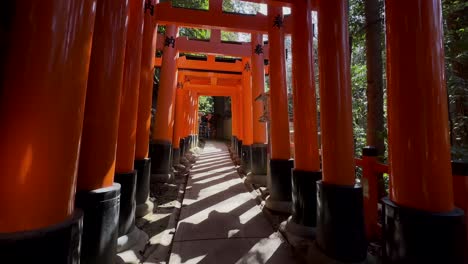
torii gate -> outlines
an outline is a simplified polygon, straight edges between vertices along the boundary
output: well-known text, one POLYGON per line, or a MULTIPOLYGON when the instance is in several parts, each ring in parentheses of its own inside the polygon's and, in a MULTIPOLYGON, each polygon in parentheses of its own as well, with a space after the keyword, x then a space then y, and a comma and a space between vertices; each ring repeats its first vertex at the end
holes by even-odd
MULTIPOLYGON (((251 54, 246 45, 226 47, 226 52, 250 57, 252 69, 252 93, 238 100, 235 112, 256 119, 257 105, 244 98, 262 90, 264 52, 254 52, 263 46, 262 33, 269 36, 271 120, 271 155, 267 209, 293 213, 284 230, 305 237, 315 237, 317 249, 335 261, 360 262, 366 260, 367 238, 376 234, 365 232, 363 200, 367 198, 366 188, 356 184, 352 121, 352 101, 347 16, 348 0, 248 0, 268 4, 268 14, 247 16, 222 12, 222 0, 211 0, 208 11, 173 8, 170 3, 160 3, 156 0, 137 1, 119 0, 44 0, 40 1, 14 1, 1 6, 7 15, 0 29, 6 44, 2 46, 1 74, 0 122, 5 128, 0 131, 0 165, 5 175, 0 178, 0 253, 2 258, 28 263, 44 260, 53 263, 74 263, 79 262, 112 263, 117 249, 125 248, 128 237, 136 237, 134 219, 149 210, 147 202, 149 187, 151 94, 157 37, 154 33, 158 23, 166 25, 161 79, 151 153, 154 178, 170 180, 174 121, 178 63, 189 65, 191 61, 178 59, 177 41, 186 49, 192 48, 197 52, 219 53, 228 43, 196 43, 176 37, 180 26, 252 33, 251 54), (284 45, 284 34, 292 34, 293 70, 295 161, 290 160, 284 45), (318 12, 318 34, 322 155, 318 153, 315 88, 313 62, 311 10, 318 12), (292 7, 292 15, 285 17, 282 13, 282 6, 292 7)), ((444 56, 441 0, 387 1, 385 7, 387 54, 390 197, 383 200, 384 216, 382 231, 386 261, 394 263, 464 263, 464 212, 455 207, 451 171, 446 88, 444 81, 444 56)), ((266 142, 251 121, 253 129, 238 126, 236 140, 243 143, 243 150, 259 141, 264 148, 266 142), (252 133, 253 143, 247 142, 246 132, 252 133)), ((196 117, 189 115, 197 111, 196 92, 189 90, 186 133, 196 136, 196 117)), ((252 150, 252 166, 256 156, 252 150)))

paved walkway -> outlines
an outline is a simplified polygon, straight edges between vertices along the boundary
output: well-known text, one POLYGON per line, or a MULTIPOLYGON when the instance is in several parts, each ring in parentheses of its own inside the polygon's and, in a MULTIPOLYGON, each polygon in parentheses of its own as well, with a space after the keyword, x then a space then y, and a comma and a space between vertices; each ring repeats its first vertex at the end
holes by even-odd
POLYGON ((293 259, 292 253, 289 247, 272 228, 256 203, 252 195, 248 192, 236 171, 235 167, 231 160, 225 142, 208 141, 203 152, 191 172, 183 202, 180 218, 174 240, 169 264, 188 263, 221 264, 239 263, 264 263, 275 264, 296 263, 293 259))

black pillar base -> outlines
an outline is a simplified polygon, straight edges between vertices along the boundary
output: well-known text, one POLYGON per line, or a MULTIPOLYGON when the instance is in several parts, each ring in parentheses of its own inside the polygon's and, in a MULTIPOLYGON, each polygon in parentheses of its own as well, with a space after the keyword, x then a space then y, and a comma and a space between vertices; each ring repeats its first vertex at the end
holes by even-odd
POLYGON ((173 166, 176 166, 180 164, 180 160, 181 154, 180 148, 173 148, 172 152, 173 154, 173 159, 172 157, 173 162, 173 166))
POLYGON ((191 139, 190 135, 186 137, 185 140, 185 152, 188 153, 188 152, 191 148, 191 139))
POLYGON ((185 139, 183 138, 181 138, 179 143, 180 155, 182 158, 185 154, 185 139))
POLYGON ((191 149, 192 149, 196 147, 196 135, 192 134, 191 136, 190 134, 191 140, 190 150, 191 149))
POLYGON ((236 142, 236 138, 237 137, 233 136, 231 138, 231 147, 230 145, 231 157, 232 157, 235 152, 236 142))
POLYGON ((72 216, 62 222, 55 225, 40 229, 25 232, 5 233, 0 233, 0 259, 6 263, 15 263, 24 264, 44 262, 49 263, 57 263, 72 264, 80 262, 80 250, 83 222, 83 212, 77 208, 72 216))
POLYGON ((292 172, 292 194, 293 208, 292 216, 291 220, 297 224, 309 227, 316 227, 317 223, 317 182, 322 179, 322 173, 319 171, 315 172, 309 171, 302 171, 294 169, 292 172))
POLYGON ((269 145, 263 144, 253 144, 252 147, 252 173, 256 175, 266 175, 267 173, 267 164, 268 160, 267 153, 267 146, 269 145))
POLYGON ((242 145, 243 141, 238 139, 237 144, 237 156, 239 159, 240 160, 242 156, 242 145))
POLYGON ((119 215, 119 231, 118 233, 119 237, 123 236, 129 233, 135 226, 135 217, 136 203, 135 198, 136 196, 137 174, 136 170, 128 173, 116 173, 115 175, 114 182, 119 183, 121 186, 120 212, 119 215))
POLYGON ((150 192, 151 165, 151 158, 147 158, 142 160, 135 160, 134 165, 137 172, 137 177, 136 194, 135 198, 136 202, 136 208, 135 217, 139 218, 144 216, 153 211, 153 204, 148 200, 150 192))
POLYGON ((384 256, 385 263, 451 263, 455 264, 468 263, 466 248, 466 235, 463 210, 457 209, 444 213, 434 213, 398 206, 387 198, 384 198, 384 217, 383 236, 385 245, 384 256))
POLYGON ((234 160, 236 156, 237 158, 238 148, 238 139, 235 135, 233 138, 233 144, 231 148, 232 152, 232 157, 234 160))
POLYGON ((270 173, 267 177, 267 185, 271 195, 267 198, 265 206, 271 210, 286 213, 291 213, 291 207, 292 200, 291 179, 292 169, 294 166, 294 162, 292 159, 288 160, 275 160, 271 159, 270 162, 270 173))
POLYGON ((365 260, 367 255, 367 245, 364 222, 363 197, 363 191, 361 186, 343 186, 328 184, 318 180, 317 184, 317 239, 316 239, 318 247, 328 256, 336 260, 346 262, 360 262, 365 260))
POLYGON ((170 182, 174 180, 174 176, 172 170, 172 144, 169 142, 165 142, 159 141, 161 142, 156 142, 152 144, 151 161, 152 159, 151 174, 151 181, 162 182, 170 182))
POLYGON ((81 191, 77 193, 75 206, 83 210, 84 214, 83 225, 83 230, 81 252, 81 263, 93 263, 97 264, 104 263, 112 264, 115 260, 115 256, 117 252, 117 245, 119 221, 120 199, 120 193, 121 187, 119 183, 114 183, 112 187, 103 188, 91 191, 81 191))
POLYGON ((241 165, 241 169, 244 173, 248 173, 251 171, 252 165, 251 156, 252 158, 252 146, 250 145, 243 145, 242 148, 241 165))

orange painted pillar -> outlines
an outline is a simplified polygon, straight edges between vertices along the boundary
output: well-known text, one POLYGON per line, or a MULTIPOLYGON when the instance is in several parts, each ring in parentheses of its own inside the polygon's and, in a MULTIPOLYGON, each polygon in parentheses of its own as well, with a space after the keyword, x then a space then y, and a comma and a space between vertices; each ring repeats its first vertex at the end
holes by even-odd
POLYGON ((244 99, 244 94, 242 86, 237 87, 238 91, 238 95, 237 106, 236 110, 238 114, 238 119, 237 123, 238 129, 236 152, 236 162, 240 164, 242 156, 242 148, 244 136, 244 102, 243 97, 244 99))
POLYGON ((189 92, 189 97, 190 99, 188 115, 189 117, 189 126, 188 128, 190 140, 190 148, 192 148, 193 138, 193 136, 195 132, 194 130, 195 110, 194 101, 195 103, 194 94, 194 93, 191 89, 189 92))
POLYGON ((185 141, 186 139, 185 146, 185 152, 187 153, 190 149, 190 138, 191 132, 190 128, 191 120, 191 93, 190 89, 188 89, 188 83, 187 83, 183 85, 185 86, 183 87, 187 87, 186 90, 186 107, 185 118, 186 122, 185 129, 185 141))
POLYGON ((380 228, 378 225, 378 213, 379 191, 378 180, 379 174, 375 167, 378 165, 378 152, 376 148, 371 146, 365 146, 362 151, 362 174, 361 181, 363 186, 364 198, 363 204, 365 216, 366 234, 369 241, 375 241, 379 239, 380 228))
POLYGON ((270 191, 270 197, 267 198, 266 207, 272 210, 288 213, 291 211, 291 170, 293 167, 293 162, 290 158, 289 123, 287 87, 286 82, 284 25, 282 7, 268 5, 268 12, 269 44, 270 48, 269 52, 274 55, 270 56, 270 127, 271 149, 269 181, 268 187, 270 191))
POLYGON ((172 141, 173 147, 173 164, 176 165, 180 164, 181 153, 180 145, 181 147, 181 142, 184 119, 183 112, 184 96, 183 83, 179 82, 176 92, 175 113, 174 128, 173 143, 172 141))
POLYGON ((238 103, 238 96, 239 95, 235 94, 231 97, 231 109, 232 125, 232 129, 231 150, 232 155, 233 153, 233 158, 237 155, 238 137, 238 111, 237 107, 238 103))
POLYGON ((454 203, 451 171, 446 82, 444 72, 444 51, 441 0, 416 0, 403 3, 399 1, 386 1, 387 43, 388 115, 390 173, 390 199, 385 201, 386 212, 394 211, 386 216, 384 230, 388 259, 396 263, 406 262, 423 263, 467 263, 463 259, 463 249, 459 246, 467 242, 462 238, 465 227, 462 223, 463 211, 454 208, 454 203), (431 236, 419 236, 430 231, 431 236), (402 228, 395 228, 396 222, 402 228))
POLYGON ((294 161, 295 165, 292 175, 293 212, 291 222, 307 227, 311 236, 315 233, 312 228, 316 226, 317 213, 316 184, 322 177, 320 160, 318 147, 317 114, 317 105, 314 72, 313 27, 312 22, 310 1, 298 1, 292 8, 292 17, 294 25, 292 34, 293 72, 294 77, 293 82, 293 87, 294 137, 294 161))
POLYGON ((24 263, 33 263, 40 259, 46 259, 55 263, 66 263, 71 259, 78 261, 70 252, 79 252, 80 236, 78 235, 82 224, 82 212, 74 209, 79 150, 84 114, 84 108, 95 16, 95 0, 79 0, 65 3, 59 0, 45 0, 43 1, 14 1, 1 5, 6 16, 2 17, 2 26, 6 35, 2 36, 3 48, 0 63, 0 121, 3 127, 0 131, 0 165, 3 170, 0 180, 0 245, 3 260, 12 259, 24 263), (13 232, 36 231, 30 234, 13 232))
POLYGON ((147 0, 145 4, 144 21, 144 26, 142 46, 142 54, 140 80, 139 98, 137 126, 136 141, 135 160, 143 160, 149 158, 149 139, 151 120, 151 108, 153 92, 154 66, 154 55, 156 51, 157 30, 158 26, 154 21, 152 10, 158 1, 152 0, 147 0))
POLYGON ((252 182, 261 185, 266 185, 267 163, 267 138, 266 123, 259 121, 263 114, 263 103, 259 100, 255 100, 265 92, 265 75, 264 54, 263 35, 259 33, 254 33, 251 35, 252 53, 251 59, 252 71, 252 92, 253 118, 253 134, 252 157, 252 174, 248 176, 252 182))
POLYGON ((361 186, 355 186, 355 173, 352 116, 352 102, 348 29, 348 19, 347 15, 348 5, 348 0, 331 0, 318 2, 318 36, 319 62, 321 127, 322 137, 322 161, 323 181, 318 184, 317 244, 328 256, 340 261, 357 262, 363 261, 367 254, 367 244, 363 216, 363 194, 361 186))
POLYGON ((241 168, 245 174, 252 170, 252 155, 253 133, 253 114, 252 91, 252 69, 251 62, 250 58, 243 58, 244 69, 242 73, 242 79, 243 101, 243 123, 244 137, 242 142, 241 153, 241 168))
POLYGON ((195 91, 193 91, 192 95, 193 99, 192 110, 193 119, 192 124, 192 137, 191 148, 194 148, 198 146, 198 140, 199 120, 198 114, 199 108, 199 94, 195 91))
POLYGON ((97 7, 98 12, 95 25, 95 33, 93 42, 86 98, 86 103, 79 162, 77 187, 78 191, 89 191, 112 186, 114 182, 116 155, 117 137, 119 120, 125 49, 127 36, 127 26, 125 22, 128 15, 128 5, 125 0, 113 1, 99 1, 97 7))
POLYGON ((194 128, 195 140, 195 146, 198 146, 199 128, 199 122, 200 124, 199 115, 199 96, 200 96, 197 92, 195 95, 195 124, 194 128))
POLYGON ((144 15, 144 0, 136 0, 130 1, 129 10, 127 40, 125 54, 125 62, 124 66, 122 90, 116 156, 115 182, 121 183, 121 201, 119 221, 119 236, 127 235, 134 227, 135 209, 135 194, 137 178, 137 174, 134 168, 138 107, 141 63, 144 15))
POLYGON ((124 61, 127 33, 128 0, 105 0, 97 2, 96 13, 95 31, 93 40, 86 98, 84 122, 83 126, 78 170, 76 207, 81 208, 85 213, 81 257, 81 263, 106 263, 116 255, 118 221, 106 222, 106 219, 116 219, 119 215, 120 184, 114 184, 117 138, 120 108, 124 61), (106 223, 109 232, 95 232, 101 228, 102 223, 106 223))
POLYGON ((142 217, 148 213, 152 212, 153 206, 152 202, 147 202, 150 190, 151 164, 151 158, 149 158, 149 141, 151 125, 151 113, 153 93, 154 65, 154 58, 156 51, 157 30, 158 26, 154 21, 154 11, 155 5, 160 1, 156 0, 145 0, 144 13, 144 24, 142 44, 142 50, 138 107, 136 138, 135 155, 134 167, 137 172, 136 201, 136 217, 142 217))
MULTIPOLYGON (((187 122, 185 130, 186 138, 186 152, 190 150, 191 149, 191 145, 192 137, 191 139, 192 131, 192 91, 188 88, 187 87, 186 98, 187 98, 186 103, 186 122, 187 122)), ((184 85, 188 86, 188 82, 184 85)))
POLYGON ((172 150, 173 130, 175 99, 177 80, 177 64, 178 52, 176 48, 176 39, 178 35, 178 27, 172 23, 166 26, 165 40, 163 52, 159 91, 158 90, 157 106, 155 118, 155 122, 152 133, 152 151, 151 155, 152 161, 152 179, 158 181, 167 182, 173 180, 172 165, 172 150))

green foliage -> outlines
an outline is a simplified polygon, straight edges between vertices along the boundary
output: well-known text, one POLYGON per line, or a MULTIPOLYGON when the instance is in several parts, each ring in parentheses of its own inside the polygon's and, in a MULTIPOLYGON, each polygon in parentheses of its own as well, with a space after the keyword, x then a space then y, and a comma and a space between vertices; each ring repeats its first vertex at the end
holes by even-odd
POLYGON ((200 96, 199 99, 199 112, 208 113, 213 113, 214 111, 214 98, 210 96, 200 96))
POLYGON ((447 84, 449 104, 452 150, 452 159, 468 160, 468 15, 468 1, 464 0, 443 0, 443 7, 445 34, 446 68, 447 84))
POLYGON ((352 103, 353 109, 353 124, 355 147, 355 155, 360 157, 362 148, 366 146, 367 102, 366 90, 367 88, 367 74, 365 42, 365 23, 364 0, 350 0, 349 21, 349 26, 351 41, 351 71, 352 91, 353 99, 352 103))
POLYGON ((366 146, 366 127, 367 105, 367 98, 366 94, 367 84, 367 80, 366 73, 367 69, 366 64, 355 64, 351 66, 352 78, 352 94, 353 100, 352 104, 353 108, 353 124, 354 132, 355 148, 356 156, 360 156, 362 148, 366 146))

